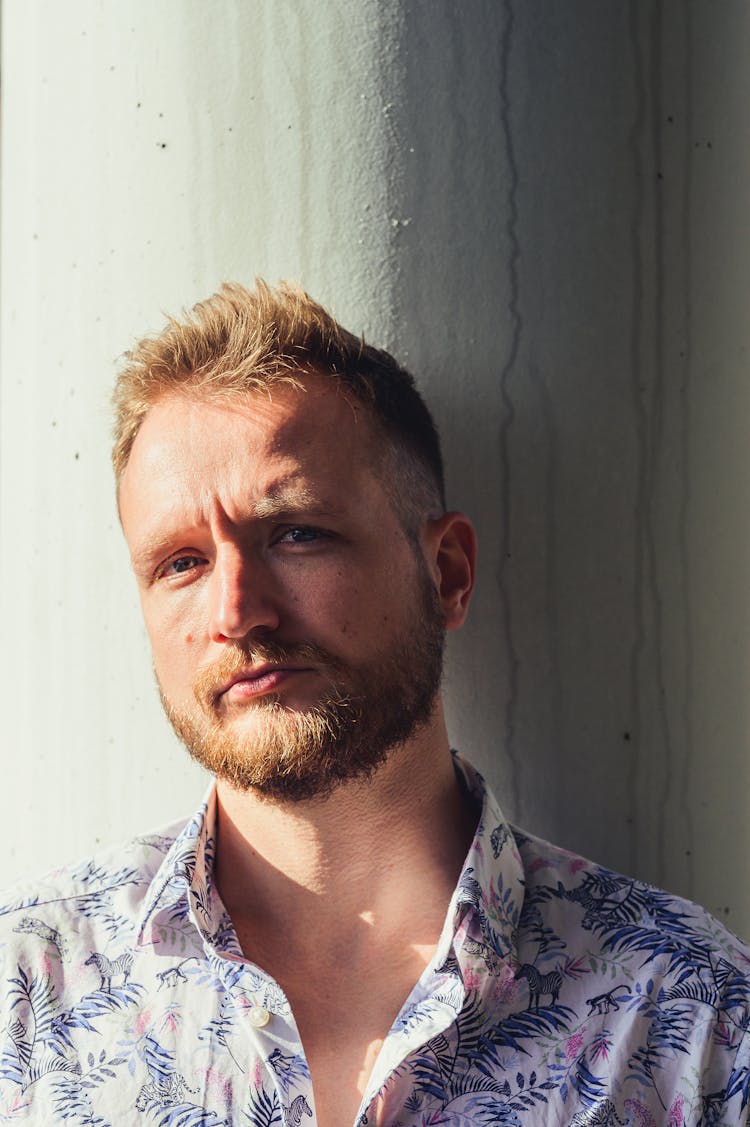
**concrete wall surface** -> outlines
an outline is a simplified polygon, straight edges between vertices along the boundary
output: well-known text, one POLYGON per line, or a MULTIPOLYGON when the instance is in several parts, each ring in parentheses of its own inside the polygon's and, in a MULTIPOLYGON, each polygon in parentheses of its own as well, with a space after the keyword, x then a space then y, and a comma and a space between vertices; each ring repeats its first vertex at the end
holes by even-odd
POLYGON ((134 339, 229 279, 296 277, 349 328, 394 351, 419 377, 443 429, 452 504, 475 515, 482 544, 480 583, 469 627, 452 641, 446 690, 453 738, 489 775, 509 816, 540 835, 701 901, 748 937, 750 898, 745 877, 750 825, 750 523, 748 519, 750 222, 745 201, 750 180, 750 8, 743 2, 528 2, 421 0, 128 0, 3 0, 1 533, 3 776, 8 832, 3 884, 191 811, 208 781, 186 759, 160 714, 132 578, 117 524, 108 459, 108 398, 116 359, 134 339))

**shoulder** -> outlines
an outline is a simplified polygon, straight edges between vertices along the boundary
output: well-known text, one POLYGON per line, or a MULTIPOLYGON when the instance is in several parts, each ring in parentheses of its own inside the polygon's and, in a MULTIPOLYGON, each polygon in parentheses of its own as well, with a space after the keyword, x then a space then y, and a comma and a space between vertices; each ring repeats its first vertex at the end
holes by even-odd
POLYGON ((514 836, 522 862, 528 908, 534 906, 573 933, 580 931, 592 938, 599 937, 610 948, 637 946, 646 954, 654 944, 661 955, 694 944, 717 955, 736 959, 746 970, 750 970, 750 948, 699 904, 632 877, 617 872, 520 830, 515 829, 514 836))
POLYGON ((565 1014, 570 1035, 565 1051, 586 1054, 587 1067, 626 1059, 626 1074, 610 1073, 634 1107, 671 1093, 664 1106, 676 1109, 690 1105, 706 1116, 720 1108, 723 1118, 705 1122, 744 1123, 750 1094, 750 948, 700 905, 577 856, 523 832, 514 831, 524 870, 525 895, 518 936, 519 975, 527 978, 538 1009, 553 993, 565 1014))
POLYGON ((750 948, 698 904, 580 857, 518 830, 515 834, 527 885, 519 931, 519 965, 551 972, 549 980, 534 979, 538 991, 555 988, 591 1058, 627 1054, 629 1067, 647 1092, 655 1082, 648 1070, 657 1062, 662 1084, 672 1084, 676 1097, 688 1099, 688 1077, 699 1077, 700 1089, 739 1117, 721 1121, 742 1122, 750 1093, 750 948))
POLYGON ((36 962, 40 957, 65 959, 74 944, 100 944, 128 937, 143 900, 168 851, 185 823, 184 819, 159 831, 142 835, 83 860, 51 871, 37 879, 22 881, 0 892, 0 957, 6 965, 26 961, 36 962))

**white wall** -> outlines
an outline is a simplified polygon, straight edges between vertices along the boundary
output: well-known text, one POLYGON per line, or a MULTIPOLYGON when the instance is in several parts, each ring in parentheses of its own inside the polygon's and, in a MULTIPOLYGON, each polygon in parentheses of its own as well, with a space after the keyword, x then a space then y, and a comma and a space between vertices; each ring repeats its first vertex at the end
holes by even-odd
POLYGON ((714 6, 670 0, 626 5, 375 0, 159 0, 67 0, 4 0, 1 461, 3 769, 8 881, 189 811, 205 786, 160 717, 135 595, 115 517, 108 460, 108 397, 116 357, 140 334, 229 279, 297 277, 349 327, 396 351, 419 374, 444 430, 453 503, 475 514, 483 542, 481 583, 471 625, 452 649, 447 689, 454 737, 493 778, 507 812, 536 832, 696 898, 750 935, 750 899, 744 878, 750 787, 747 690, 750 653, 747 520, 749 231, 747 219, 750 10, 738 0, 714 6))

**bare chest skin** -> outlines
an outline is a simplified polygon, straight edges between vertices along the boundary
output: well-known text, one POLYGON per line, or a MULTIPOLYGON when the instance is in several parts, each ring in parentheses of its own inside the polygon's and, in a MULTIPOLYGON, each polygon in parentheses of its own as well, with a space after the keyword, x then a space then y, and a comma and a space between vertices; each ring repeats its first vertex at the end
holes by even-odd
MULTIPOLYGON (((257 948, 253 958, 281 985, 290 1003, 311 1075, 318 1127, 352 1127, 380 1049, 394 1020, 432 956, 438 936, 436 931, 434 944, 410 946, 402 940, 390 950, 366 956, 354 963, 324 950, 310 968, 289 970, 292 964, 287 951, 258 960, 257 948)), ((241 926, 236 932, 244 952, 256 947, 254 938, 241 926)))

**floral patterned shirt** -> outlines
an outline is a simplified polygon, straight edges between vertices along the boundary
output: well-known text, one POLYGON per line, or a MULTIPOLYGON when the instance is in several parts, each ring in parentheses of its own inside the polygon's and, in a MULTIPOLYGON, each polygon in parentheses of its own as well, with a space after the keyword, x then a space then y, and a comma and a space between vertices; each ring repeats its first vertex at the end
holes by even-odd
MULTIPOLYGON (((701 908, 510 829, 479 775, 457 756, 459 775, 482 804, 482 814, 433 959, 407 998, 381 1049, 357 1117, 356 1127, 534 1127, 613 1127, 624 1123, 642 1127, 737 1127, 748 1122, 750 1079, 750 951, 701 908)), ((0 1123, 181 1126, 315 1127, 314 1101, 306 1060, 289 1004, 278 984, 244 956, 212 881, 216 803, 213 792, 192 820, 11 891, 0 905, 0 1123)))

